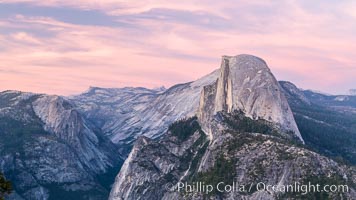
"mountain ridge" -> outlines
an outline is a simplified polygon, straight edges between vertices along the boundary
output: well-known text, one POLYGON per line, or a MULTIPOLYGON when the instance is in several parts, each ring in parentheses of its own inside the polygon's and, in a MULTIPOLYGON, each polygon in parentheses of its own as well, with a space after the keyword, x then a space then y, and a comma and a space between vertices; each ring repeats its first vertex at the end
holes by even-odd
MULTIPOLYGON (((291 184, 295 182, 304 182, 315 177, 328 179, 332 183, 354 180, 353 173, 355 169, 336 163, 332 160, 304 148, 299 137, 293 133, 284 134, 285 128, 270 118, 265 119, 262 114, 252 118, 243 107, 233 107, 233 97, 223 93, 230 89, 234 90, 245 89, 243 85, 232 88, 233 78, 226 78, 227 71, 223 60, 219 78, 213 83, 204 87, 200 100, 200 109, 197 117, 183 119, 170 126, 166 134, 156 141, 143 137, 139 138, 123 167, 117 176, 109 200, 127 199, 206 199, 202 193, 180 193, 175 190, 180 182, 193 182, 202 181, 208 184, 217 184, 217 181, 227 181, 238 180, 243 183, 256 183, 261 180, 271 184, 291 184), (326 166, 315 171, 311 170, 313 166, 326 166), (297 136, 299 140, 294 139, 287 136, 297 136), (259 171, 256 175, 250 169, 259 171), (219 81, 223 81, 222 86, 219 87, 219 81), (222 103, 216 107, 216 103, 222 103), (330 178, 329 174, 334 174, 330 178)), ((210 199, 267 199, 275 199, 288 197, 288 193, 254 191, 250 193, 213 193, 210 199)), ((291 93, 292 86, 282 88, 276 80, 272 78, 273 88, 278 87, 279 92, 287 91, 292 95, 299 94, 297 90, 291 93)), ((349 198, 355 195, 355 188, 352 187, 349 193, 339 194, 326 194, 330 199, 338 195, 349 198)), ((286 119, 291 119, 295 122, 287 101, 285 97, 278 100, 276 105, 281 105, 283 100, 288 106, 288 111, 283 113, 292 117, 286 119)), ((245 73, 236 73, 238 78, 245 73)), ((309 197, 314 198, 316 194, 310 194, 309 197)), ((304 97, 301 93, 299 97, 304 97)), ((351 181, 350 184, 356 184, 351 181)))
MULTIPOLYGON (((111 192, 113 196, 122 194, 135 199, 143 192, 153 198, 159 194, 167 199, 180 197, 177 193, 165 192, 162 188, 169 184, 184 180, 213 180, 209 173, 215 173, 218 160, 225 163, 225 167, 232 170, 231 165, 237 164, 255 169, 260 163, 261 159, 278 159, 274 162, 268 162, 265 168, 276 174, 269 176, 261 173, 261 178, 282 180, 280 174, 273 171, 281 166, 288 170, 291 165, 295 167, 303 162, 297 159, 303 151, 300 159, 312 166, 325 164, 331 166, 320 171, 322 177, 328 173, 336 174, 336 180, 344 181, 341 171, 345 171, 348 178, 352 179, 348 168, 339 157, 354 164, 354 125, 352 121, 356 107, 354 97, 346 95, 325 95, 299 89, 292 83, 283 81, 277 82, 263 59, 248 55, 238 56, 223 56, 221 68, 195 81, 175 85, 170 88, 154 90, 141 87, 109 88, 92 87, 82 94, 68 97, 10 91, 0 92, 0 116, 4 123, 0 123, 0 134, 4 134, 6 143, 0 143, 0 169, 6 171, 5 175, 15 181, 15 192, 12 197, 16 199, 53 198, 53 194, 65 194, 67 198, 101 198, 106 195, 115 175, 118 175, 118 182, 111 192), (301 126, 300 137, 296 136, 293 125, 284 124, 283 120, 298 124, 297 133, 301 126), (321 130, 335 131, 337 127, 338 137, 331 135, 323 136, 321 130), (62 166, 65 162, 70 173, 60 171, 54 176, 53 171, 66 168, 62 166), (135 166, 122 168, 119 174, 117 172, 121 165, 119 161, 127 157, 124 166, 135 166), (138 177, 137 181, 130 179, 134 185, 126 184, 129 177, 138 177), (252 69, 257 65, 256 70, 244 70, 238 68, 245 65, 252 69), (244 162, 238 162, 235 157, 246 161, 251 159, 251 166, 244 162), (259 152, 272 151, 273 158, 259 152), (264 108, 273 105, 277 108, 276 112, 264 108), (59 154, 46 153, 48 147, 59 154), (25 154, 19 152, 18 147, 25 147, 25 154), (273 113, 277 113, 282 118, 270 117, 273 113), (324 113, 332 113, 326 121, 324 113), (116 190, 120 184, 126 191, 116 190), (301 136, 306 146, 300 146, 301 136), (341 146, 340 142, 348 143, 348 147, 341 146), (21 165, 30 167, 21 169, 21 165), (291 152, 284 155, 282 151, 291 152), (328 128, 330 124, 335 130, 328 128), (310 125, 318 128, 313 130, 310 125), (138 167, 134 162, 141 163, 138 167), (333 158, 338 164, 328 158, 333 158), (252 152, 257 155, 251 157, 252 152), (126 171, 127 177, 122 175, 126 171), (144 183, 146 188, 140 187, 144 183)), ((273 199, 275 194, 256 193, 251 195, 251 199, 266 195, 273 199)), ((252 181, 251 177, 232 173, 236 178, 247 181, 252 181)), ((244 196, 248 198, 244 193, 229 198, 244 196)), ((240 168, 242 173, 253 173, 240 168)), ((292 177, 283 181, 298 180, 292 177)), ((304 168, 297 169, 307 174, 304 168)))

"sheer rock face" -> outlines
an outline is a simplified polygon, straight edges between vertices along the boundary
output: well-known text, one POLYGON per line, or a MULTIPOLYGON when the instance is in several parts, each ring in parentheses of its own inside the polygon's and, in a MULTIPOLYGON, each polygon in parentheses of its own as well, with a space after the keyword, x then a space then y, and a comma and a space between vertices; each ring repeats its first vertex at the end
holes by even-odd
POLYGON ((53 134, 61 140, 65 141, 73 147, 78 155, 82 155, 79 158, 82 162, 86 164, 88 168, 97 173, 104 172, 106 171, 107 167, 112 165, 111 159, 108 155, 108 152, 103 152, 99 146, 99 139, 98 137, 81 116, 69 103, 62 98, 57 96, 42 96, 32 103, 34 111, 44 124, 44 129, 53 134))
POLYGON ((237 56, 223 56, 220 71, 220 75, 216 83, 205 87, 202 92, 198 114, 204 131, 211 136, 212 132, 209 127, 209 122, 213 115, 220 111, 224 111, 231 112, 235 110, 239 110, 244 111, 245 115, 253 119, 264 119, 274 123, 280 128, 285 131, 292 131, 296 137, 303 141, 290 108, 286 99, 280 88, 279 84, 273 75, 265 62, 261 59, 254 56, 246 55, 241 55, 237 56))

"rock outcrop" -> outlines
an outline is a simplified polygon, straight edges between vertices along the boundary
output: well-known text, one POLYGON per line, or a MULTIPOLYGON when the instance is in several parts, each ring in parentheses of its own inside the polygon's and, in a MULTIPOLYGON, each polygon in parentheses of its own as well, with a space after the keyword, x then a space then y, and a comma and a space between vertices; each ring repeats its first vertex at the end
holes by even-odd
MULTIPOLYGON (((171 200, 191 199, 198 200, 207 198, 207 194, 202 191, 195 190, 191 192, 183 190, 178 191, 178 184, 190 184, 201 183, 215 186, 222 182, 227 185, 232 185, 234 182, 251 189, 240 191, 220 193, 215 190, 208 194, 209 199, 242 199, 247 200, 270 199, 288 199, 292 197, 315 198, 320 195, 330 199, 339 198, 349 199, 356 195, 354 184, 356 183, 355 168, 345 166, 302 147, 298 147, 281 138, 256 132, 266 124, 251 119, 244 116, 218 112, 214 122, 225 128, 211 141, 205 136, 201 134, 199 130, 192 127, 190 133, 181 138, 184 131, 174 132, 175 128, 170 128, 160 141, 154 141, 143 137, 139 138, 120 172, 117 177, 110 195, 110 200, 131 200, 135 199, 146 200, 158 199, 171 200), (256 184, 261 183, 272 185, 279 185, 308 184, 308 182, 315 184, 341 184, 349 186, 349 192, 329 193, 321 193, 312 192, 305 195, 298 193, 260 191, 256 190, 256 184), (251 126, 243 126, 245 119, 251 126)), ((193 119, 187 119, 176 123, 186 131, 193 119)))
POLYGON ((232 56, 223 56, 220 71, 220 75, 215 83, 204 87, 200 100, 200 105, 198 113, 199 118, 204 131, 212 135, 212 131, 209 127, 212 118, 217 112, 222 111, 231 112, 237 110, 244 112, 246 116, 255 119, 264 119, 273 123, 285 132, 292 132, 290 137, 297 137, 303 142, 289 105, 284 95, 281 91, 279 84, 273 75, 265 62, 261 59, 254 56, 246 55, 232 56))
POLYGON ((176 182, 191 176, 192 172, 196 171, 198 166, 198 162, 208 144, 206 136, 201 130, 196 118, 195 117, 175 123, 171 126, 169 130, 160 141, 154 141, 146 137, 142 136, 137 140, 128 158, 124 164, 114 183, 109 199, 113 200, 120 199, 161 199, 176 182))
MULTIPOLYGON (((223 57, 223 62, 218 79, 210 85, 205 86, 201 93, 200 104, 197 117, 180 120, 169 127, 168 131, 159 141, 141 137, 137 142, 117 177, 110 195, 110 200, 151 199, 207 199, 207 195, 202 192, 187 192, 177 191, 178 185, 184 183, 193 184, 199 182, 215 185, 221 182, 231 185, 233 181, 253 187, 260 182, 273 185, 289 185, 297 182, 303 184, 313 181, 317 183, 344 183, 351 187, 347 193, 335 193, 322 194, 330 198, 350 198, 355 195, 355 168, 339 164, 330 159, 304 148, 302 141, 291 111, 282 91, 287 92, 278 84, 263 60, 252 56, 243 55, 235 57, 223 57)), ((248 191, 220 193, 216 191, 208 195, 208 199, 286 199, 300 195, 295 193, 253 190, 248 191)), ((310 193, 308 197, 313 198, 321 194, 310 193)))

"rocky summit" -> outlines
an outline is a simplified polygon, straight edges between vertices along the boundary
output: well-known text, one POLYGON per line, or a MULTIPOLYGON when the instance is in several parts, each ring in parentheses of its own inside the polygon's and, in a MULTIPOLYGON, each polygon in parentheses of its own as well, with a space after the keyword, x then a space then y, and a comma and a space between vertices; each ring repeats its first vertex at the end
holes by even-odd
POLYGON ((340 164, 305 148, 303 139, 299 131, 286 98, 282 92, 287 90, 281 88, 264 61, 259 58, 247 55, 241 55, 233 57, 224 56, 218 77, 212 84, 204 86, 200 98, 199 108, 195 117, 191 117, 180 120, 169 126, 168 131, 157 141, 141 136, 136 142, 115 181, 109 199, 113 200, 126 199, 284 199, 302 198, 313 199, 321 194, 311 193, 305 196, 275 191, 258 191, 255 184, 262 183, 273 185, 291 185, 295 183, 343 183, 351 186, 350 192, 342 193, 322 194, 331 199, 339 197, 349 199, 355 196, 355 168, 340 164), (235 182, 250 186, 250 191, 224 192, 213 190, 209 193, 202 191, 177 191, 181 184, 193 185, 198 182, 217 186, 220 182, 227 186, 235 182))
POLYGON ((211 135, 212 131, 207 128, 211 125, 210 121, 217 112, 222 111, 231 112, 235 110, 241 110, 248 117, 255 119, 264 119, 271 122, 277 126, 282 130, 289 133, 291 137, 296 137, 303 141, 296 124, 292 112, 284 95, 280 90, 280 86, 268 67, 265 61, 254 56, 246 55, 232 56, 223 56, 220 71, 220 75, 215 83, 204 87, 200 100, 200 105, 198 114, 203 130, 211 135))

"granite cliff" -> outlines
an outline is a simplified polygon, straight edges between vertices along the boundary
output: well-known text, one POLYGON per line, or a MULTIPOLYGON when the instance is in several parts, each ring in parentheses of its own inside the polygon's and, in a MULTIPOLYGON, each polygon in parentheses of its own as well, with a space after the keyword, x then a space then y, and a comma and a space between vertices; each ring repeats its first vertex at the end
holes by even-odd
MULTIPOLYGON (((216 184, 221 181, 227 184, 237 181, 242 184, 255 186, 258 182, 275 185, 292 184, 296 182, 305 183, 309 181, 348 184, 351 188, 348 193, 324 194, 329 198, 350 198, 356 195, 355 190, 355 168, 340 164, 305 148, 303 139, 299 131, 286 98, 282 92, 286 92, 278 83, 263 60, 250 55, 242 55, 234 57, 224 56, 218 77, 214 82, 203 87, 200 98, 199 108, 196 113, 196 117, 186 118, 172 124, 165 135, 157 141, 144 137, 139 138, 117 177, 110 195, 110 200, 123 199, 249 199, 289 199, 293 197, 301 197, 300 194, 293 194, 252 190, 242 192, 226 193, 213 192, 207 196, 202 193, 177 192, 177 187, 181 182, 189 183, 204 182, 208 184, 216 184)), ((316 198, 317 193, 310 193, 308 198, 316 198)))

